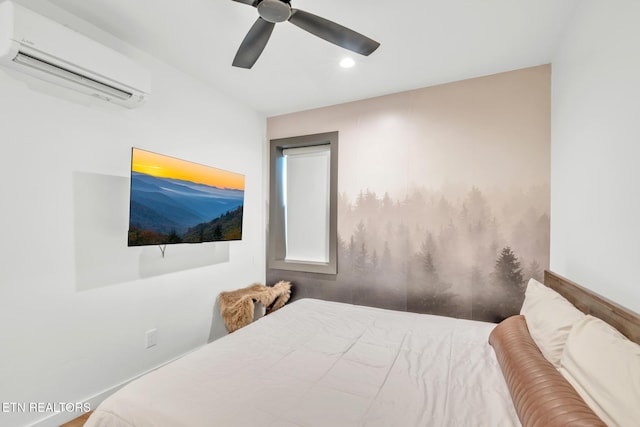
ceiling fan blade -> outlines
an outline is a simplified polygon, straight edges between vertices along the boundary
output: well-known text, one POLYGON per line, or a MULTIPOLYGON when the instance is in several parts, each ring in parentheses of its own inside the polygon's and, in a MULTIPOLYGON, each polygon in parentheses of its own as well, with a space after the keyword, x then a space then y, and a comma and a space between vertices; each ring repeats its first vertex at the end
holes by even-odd
POLYGON ((234 1, 252 6, 256 6, 258 2, 258 0, 232 0, 234 1))
POLYGON ((275 26, 276 25, 261 18, 258 18, 249 31, 242 42, 237 52, 233 62, 233 66, 250 69, 255 63, 264 49, 268 41, 275 26))
POLYGON ((297 9, 292 9, 292 13, 289 21, 293 24, 327 41, 354 52, 367 56, 374 52, 381 44, 365 36, 350 29, 328 20, 304 11, 297 9))

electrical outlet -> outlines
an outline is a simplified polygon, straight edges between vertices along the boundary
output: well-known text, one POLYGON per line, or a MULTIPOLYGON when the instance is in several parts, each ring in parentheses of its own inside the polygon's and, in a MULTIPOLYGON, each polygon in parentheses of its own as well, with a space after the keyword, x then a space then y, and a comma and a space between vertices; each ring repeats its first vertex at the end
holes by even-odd
POLYGON ((147 349, 157 345, 157 330, 156 328, 146 331, 145 338, 145 345, 147 349))

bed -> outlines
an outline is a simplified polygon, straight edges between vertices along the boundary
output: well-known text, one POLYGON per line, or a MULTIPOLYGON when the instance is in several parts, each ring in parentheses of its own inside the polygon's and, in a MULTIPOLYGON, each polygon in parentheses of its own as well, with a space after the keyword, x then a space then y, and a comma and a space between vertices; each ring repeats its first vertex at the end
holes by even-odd
MULTIPOLYGON (((577 425, 604 426, 604 422, 574 390, 579 384, 567 381, 539 349, 530 335, 525 317, 534 321, 536 304, 530 303, 529 316, 514 316, 497 326, 491 323, 393 311, 310 299, 302 299, 132 382, 105 400, 90 417, 86 427, 207 426, 503 426, 568 425, 568 420, 577 425)), ((545 284, 554 287, 571 301, 579 300, 582 313, 598 314, 637 341, 640 336, 640 317, 552 273, 546 271, 545 284)))

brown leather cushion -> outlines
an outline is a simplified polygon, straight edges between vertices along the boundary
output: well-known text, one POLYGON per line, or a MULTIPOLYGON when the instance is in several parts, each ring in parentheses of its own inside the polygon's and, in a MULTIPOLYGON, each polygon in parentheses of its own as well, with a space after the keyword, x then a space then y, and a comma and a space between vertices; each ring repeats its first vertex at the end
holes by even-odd
POLYGON ((507 384, 520 421, 524 427, 589 426, 607 427, 605 423, 591 410, 575 390, 542 354, 530 335, 523 315, 509 317, 495 327, 489 338, 489 342, 493 347, 507 384))

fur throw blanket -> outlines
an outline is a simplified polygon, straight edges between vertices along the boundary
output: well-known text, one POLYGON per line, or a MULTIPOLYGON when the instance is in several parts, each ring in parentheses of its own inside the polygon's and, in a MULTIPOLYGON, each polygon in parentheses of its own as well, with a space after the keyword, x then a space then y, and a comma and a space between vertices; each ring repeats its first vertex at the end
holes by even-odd
POLYGON ((254 302, 260 302, 266 309, 266 314, 269 314, 285 305, 290 297, 290 290, 291 286, 290 282, 280 281, 271 287, 260 284, 254 284, 245 288, 227 292, 221 292, 218 299, 218 303, 226 328, 230 333, 252 322, 254 318, 254 302))

